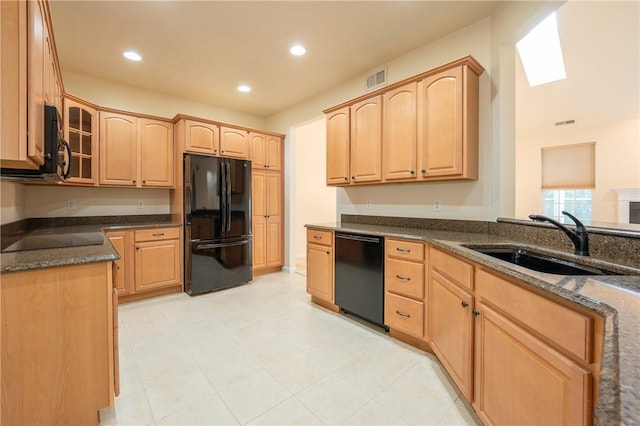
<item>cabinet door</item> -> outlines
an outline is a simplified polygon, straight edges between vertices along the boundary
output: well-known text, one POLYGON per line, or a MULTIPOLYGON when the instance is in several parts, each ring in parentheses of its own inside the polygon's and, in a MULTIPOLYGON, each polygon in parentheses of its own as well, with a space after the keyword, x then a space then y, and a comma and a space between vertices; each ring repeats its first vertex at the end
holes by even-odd
POLYGON ((261 169, 266 168, 267 164, 266 136, 260 133, 250 132, 249 134, 250 156, 252 163, 252 169, 261 169))
POLYGON ((327 154, 326 163, 326 177, 327 185, 344 185, 350 183, 350 110, 348 106, 330 113, 326 117, 326 150, 327 154))
POLYGON ((282 208, 282 176, 278 173, 266 173, 266 213, 267 217, 274 216, 280 216, 282 208))
POLYGON ((417 177, 416 171, 417 161, 417 83, 413 82, 384 94, 383 151, 383 167, 385 180, 404 179, 413 179, 417 177))
POLYGON ((154 289, 179 284, 180 282, 179 272, 180 240, 166 240, 160 241, 140 242, 135 244, 135 290, 136 292, 154 289))
POLYGON ((267 135, 266 139, 267 169, 275 171, 280 171, 282 167, 281 163, 282 161, 282 140, 280 137, 267 135))
POLYGON ((306 284, 308 293, 314 296, 331 303, 334 303, 334 263, 333 248, 329 247, 312 244, 307 244, 307 277, 306 284))
POLYGON ((142 186, 153 187, 174 187, 173 140, 173 127, 172 123, 142 118, 138 120, 138 126, 140 146, 140 170, 142 182, 142 186))
POLYGON ((86 105, 69 99, 65 99, 65 109, 64 120, 65 140, 67 140, 70 146, 72 154, 71 163, 71 176, 67 181, 71 183, 95 184, 97 180, 97 164, 98 152, 97 142, 98 128, 97 111, 86 105))
POLYGON ((434 351, 467 400, 471 402, 472 388, 472 314, 473 304, 471 295, 460 288, 432 269, 430 273, 427 298, 427 316, 428 338, 434 351))
POLYGON ((488 425, 497 424, 564 425, 583 425, 591 423, 591 409, 590 398, 592 383, 592 378, 590 373, 544 344, 522 329, 484 304, 480 302, 476 310, 480 313, 475 322, 476 337, 475 364, 475 388, 474 405, 483 422, 488 425))
POLYGON ((45 49, 45 35, 46 29, 41 2, 31 1, 27 3, 28 19, 28 86, 28 139, 27 153, 30 159, 39 165, 44 164, 44 116, 45 94, 45 49))
POLYGON ((422 177, 455 176, 463 173, 463 81, 462 66, 429 77, 422 81, 422 102, 420 109, 422 124, 420 164, 422 177))
POLYGON ((247 132, 243 130, 220 126, 220 155, 226 157, 231 157, 235 158, 248 159, 249 155, 249 145, 247 132))
POLYGON ((114 247, 120 256, 119 260, 114 261, 115 268, 114 277, 115 288, 118 295, 126 295, 131 293, 133 289, 133 272, 134 268, 132 256, 132 240, 133 235, 131 231, 108 231, 107 236, 114 247))
POLYGON ((282 225, 281 216, 267 216, 266 227, 267 225, 267 242, 266 251, 267 267, 274 267, 281 266, 283 262, 282 231, 282 225))
POLYGON ((185 151, 199 153, 214 155, 218 155, 219 147, 219 129, 217 125, 199 122, 191 120, 184 120, 185 130, 185 151))
POLYGON ((100 112, 100 158, 99 183, 107 185, 130 186, 136 186, 137 182, 137 118, 128 115, 105 112, 100 112))
POLYGON ((258 216, 253 216, 252 221, 253 234, 252 235, 252 246, 253 256, 252 260, 253 268, 256 269, 265 268, 267 265, 267 219, 263 214, 258 216))
POLYGON ((263 171, 253 171, 252 176, 252 205, 253 217, 264 217, 266 220, 267 210, 266 206, 267 194, 267 173, 263 171))
POLYGON ((372 98, 362 101, 351 106, 351 144, 350 148, 351 160, 351 183, 376 182, 381 180, 382 122, 382 96, 376 96, 372 98))

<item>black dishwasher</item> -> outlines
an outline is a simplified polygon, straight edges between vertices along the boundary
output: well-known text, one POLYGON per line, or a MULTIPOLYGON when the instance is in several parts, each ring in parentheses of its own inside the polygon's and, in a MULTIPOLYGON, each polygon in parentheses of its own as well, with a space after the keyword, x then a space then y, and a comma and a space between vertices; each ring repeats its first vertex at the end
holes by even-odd
POLYGON ((352 314, 384 327, 384 237, 350 234, 336 232, 335 237, 335 302, 344 312, 352 314))

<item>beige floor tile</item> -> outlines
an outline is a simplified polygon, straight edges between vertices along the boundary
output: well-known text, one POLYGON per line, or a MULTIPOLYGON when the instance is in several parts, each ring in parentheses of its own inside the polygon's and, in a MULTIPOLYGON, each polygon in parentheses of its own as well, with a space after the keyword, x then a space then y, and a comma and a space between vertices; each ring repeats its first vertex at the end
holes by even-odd
POLYGON ((223 387, 227 387, 241 380, 245 379, 258 373, 263 370, 262 365, 254 358, 250 352, 241 347, 237 347, 231 350, 214 351, 197 355, 195 358, 197 364, 212 385, 218 390, 223 387))
POLYGON ((154 420, 146 395, 144 391, 140 391, 128 395, 116 398, 114 407, 107 408, 100 410, 100 426, 113 425, 144 425, 153 424, 154 420))
POLYGON ((369 397, 336 375, 332 374, 317 383, 296 394, 296 398, 312 411, 313 414, 326 424, 340 424, 354 415, 370 401, 369 397))
POLYGON ((457 387, 453 383, 444 369, 433 355, 427 354, 422 361, 413 366, 410 370, 406 372, 406 376, 424 385, 438 394, 454 400, 458 397, 460 393, 457 387))
POLYGON ((205 400, 187 406, 157 421, 155 425, 238 425, 237 420, 230 411, 220 397, 216 394, 205 400))
POLYGON ((241 424, 245 424, 255 418, 261 415, 287 399, 291 397, 291 393, 275 379, 264 370, 256 374, 219 388, 218 390, 220 395, 231 411, 241 424))
POLYGON ((146 392, 153 415, 156 420, 163 418, 190 405, 207 399, 216 394, 215 391, 202 372, 197 368, 192 368, 184 373, 168 378, 157 384, 146 388, 146 392))
POLYGON ((482 426, 482 423, 473 410, 465 401, 458 399, 453 406, 449 408, 442 418, 438 419, 437 425, 464 426, 462 425, 477 426, 482 426))
POLYGON ((263 414, 249 423, 251 425, 322 425, 323 423, 306 407, 294 397, 292 397, 263 414))
POLYGON ((144 386, 139 374, 136 365, 124 368, 120 368, 119 376, 120 380, 120 397, 134 393, 138 393, 144 390, 144 386))
POLYGON ((320 364, 308 356, 300 352, 291 357, 282 358, 265 365, 266 370, 277 380, 287 388, 291 392, 294 394, 316 383, 330 374, 330 370, 320 364))
POLYGON ((410 424, 405 422, 375 400, 370 402, 344 423, 346 425, 407 425, 410 424))

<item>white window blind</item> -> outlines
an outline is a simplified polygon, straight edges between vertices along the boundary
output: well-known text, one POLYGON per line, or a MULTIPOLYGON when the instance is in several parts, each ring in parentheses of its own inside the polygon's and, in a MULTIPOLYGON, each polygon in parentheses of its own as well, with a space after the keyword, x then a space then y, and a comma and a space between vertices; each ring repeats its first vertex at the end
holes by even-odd
POLYGON ((595 188, 595 142, 542 148, 542 180, 541 185, 542 189, 573 189, 580 188, 584 189, 595 188))

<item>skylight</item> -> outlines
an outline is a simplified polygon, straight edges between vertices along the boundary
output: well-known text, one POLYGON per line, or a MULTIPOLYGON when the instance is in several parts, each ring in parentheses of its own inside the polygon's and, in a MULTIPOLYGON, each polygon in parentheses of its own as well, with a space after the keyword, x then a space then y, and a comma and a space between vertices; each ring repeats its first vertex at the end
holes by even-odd
POLYGON ((566 75, 558 31, 557 22, 555 13, 553 13, 532 30, 516 44, 517 49, 530 86, 532 87, 559 80, 565 79, 566 75))

